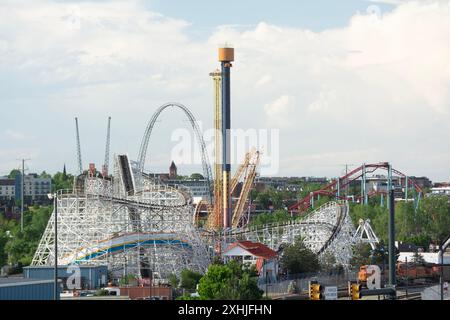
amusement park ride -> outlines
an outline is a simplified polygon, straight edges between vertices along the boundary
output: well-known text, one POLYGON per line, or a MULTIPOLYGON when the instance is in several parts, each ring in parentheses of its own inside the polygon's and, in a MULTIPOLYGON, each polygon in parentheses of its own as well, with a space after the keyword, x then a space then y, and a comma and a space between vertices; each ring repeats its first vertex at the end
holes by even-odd
MULTIPOLYGON (((82 168, 78 118, 76 121, 77 155, 79 174, 75 179, 73 190, 58 190, 57 195, 57 241, 54 234, 55 212, 51 217, 32 261, 32 265, 52 265, 55 260, 54 242, 58 244, 58 264, 84 264, 107 265, 113 274, 133 273, 139 276, 166 279, 171 273, 179 274, 185 268, 204 273, 215 255, 219 254, 230 243, 240 239, 261 242, 276 250, 302 236, 306 245, 321 257, 327 253, 334 255, 337 263, 348 266, 351 258, 353 244, 363 239, 362 232, 357 234, 349 215, 348 199, 342 196, 340 191, 352 181, 362 179, 361 203, 366 203, 371 193, 365 190, 366 175, 378 169, 387 169, 389 173, 389 183, 392 184, 392 173, 406 178, 406 190, 413 186, 420 197, 421 190, 413 180, 393 169, 387 163, 363 165, 303 199, 289 209, 292 214, 302 215, 302 219, 283 224, 266 225, 260 228, 248 228, 249 217, 243 213, 248 206, 248 196, 257 173, 261 153, 254 149, 247 153, 243 162, 231 178, 230 151, 230 71, 234 57, 234 48, 219 48, 219 59, 222 69, 211 73, 214 85, 215 137, 214 179, 210 167, 203 136, 191 111, 184 105, 177 103, 169 103, 158 108, 148 123, 136 162, 124 154, 115 156, 113 160, 113 171, 109 173, 110 117, 108 123, 105 162, 100 174, 92 164, 84 173, 82 168), (192 195, 184 189, 167 186, 145 172, 144 167, 153 128, 160 114, 170 109, 178 109, 186 115, 195 133, 201 152, 203 173, 210 197, 195 206, 192 195), (332 201, 308 213, 305 211, 312 206, 315 198, 323 195, 334 197, 332 201), (207 211, 207 222, 200 227, 199 214, 207 211), (232 199, 231 194, 236 195, 239 183, 243 183, 239 194, 232 199)), ((370 236, 369 243, 378 241, 376 237, 370 236)), ((367 231, 367 226, 361 225, 363 229, 367 231)))

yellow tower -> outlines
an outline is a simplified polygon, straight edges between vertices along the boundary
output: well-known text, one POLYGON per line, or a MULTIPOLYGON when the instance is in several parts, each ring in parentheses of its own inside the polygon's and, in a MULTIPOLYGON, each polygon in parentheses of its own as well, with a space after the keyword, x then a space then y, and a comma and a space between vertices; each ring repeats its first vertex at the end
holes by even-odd
POLYGON ((215 230, 220 229, 223 220, 222 207, 222 163, 221 165, 222 147, 221 141, 222 129, 221 104, 221 71, 217 69, 217 70, 209 74, 213 78, 214 88, 214 102, 215 110, 214 117, 215 139, 214 151, 215 153, 214 178, 214 195, 213 218, 208 221, 213 225, 209 225, 209 227, 215 230))

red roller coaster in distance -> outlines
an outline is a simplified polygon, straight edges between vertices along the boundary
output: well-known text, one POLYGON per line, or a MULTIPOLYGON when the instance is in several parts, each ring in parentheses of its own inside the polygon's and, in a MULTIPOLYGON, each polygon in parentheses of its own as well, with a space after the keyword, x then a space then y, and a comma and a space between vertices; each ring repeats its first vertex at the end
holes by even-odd
MULTIPOLYGON (((312 192, 304 198, 295 204, 289 207, 289 212, 294 213, 294 212, 299 213, 305 212, 311 205, 311 200, 320 195, 335 197, 342 200, 346 200, 349 198, 338 194, 338 191, 347 187, 353 181, 360 179, 366 175, 374 172, 379 169, 389 170, 389 162, 381 162, 383 163, 371 164, 364 164, 327 185, 323 188, 312 192)), ((422 188, 411 178, 399 171, 391 167, 391 173, 408 180, 407 181, 408 188, 413 186, 418 195, 422 195, 422 188)), ((373 191, 366 194, 369 197, 379 194, 387 195, 385 191, 373 191)), ((364 196, 363 194, 355 199, 361 200, 364 196)))

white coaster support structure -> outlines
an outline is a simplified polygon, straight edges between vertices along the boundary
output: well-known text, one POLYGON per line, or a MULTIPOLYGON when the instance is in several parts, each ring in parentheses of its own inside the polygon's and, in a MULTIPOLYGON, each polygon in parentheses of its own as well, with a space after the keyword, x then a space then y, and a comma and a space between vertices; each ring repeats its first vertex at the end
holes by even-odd
POLYGON ((370 224, 370 219, 365 220, 361 219, 359 221, 359 225, 354 235, 353 240, 355 242, 361 242, 370 244, 372 250, 375 250, 377 244, 380 242, 378 237, 376 235, 370 224))

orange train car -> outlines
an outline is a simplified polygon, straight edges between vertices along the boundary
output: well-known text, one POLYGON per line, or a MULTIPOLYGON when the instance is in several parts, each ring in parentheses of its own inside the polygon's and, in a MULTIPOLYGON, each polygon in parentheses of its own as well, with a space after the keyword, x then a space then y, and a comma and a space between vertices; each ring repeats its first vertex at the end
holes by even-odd
MULTIPOLYGON (((411 263, 406 264, 402 262, 403 263, 397 263, 396 268, 396 274, 399 280, 402 281, 407 279, 413 281, 419 279, 438 279, 440 275, 440 267, 435 265, 421 265, 417 266, 411 263)), ((358 275, 358 282, 364 285, 367 281, 367 279, 370 275, 367 271, 367 264, 360 267, 358 275)), ((382 269, 382 277, 384 277, 389 273, 387 268, 383 271, 382 269)))

